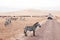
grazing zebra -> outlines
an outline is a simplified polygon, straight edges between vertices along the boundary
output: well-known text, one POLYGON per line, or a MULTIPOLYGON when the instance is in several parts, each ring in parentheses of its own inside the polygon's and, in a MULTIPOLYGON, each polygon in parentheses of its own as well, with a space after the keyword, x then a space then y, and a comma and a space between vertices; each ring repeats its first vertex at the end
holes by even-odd
POLYGON ((38 26, 40 27, 42 26, 38 23, 40 22, 36 22, 34 25, 30 26, 25 26, 24 31, 25 36, 27 36, 27 31, 33 31, 33 36, 35 36, 35 31, 38 26))
POLYGON ((11 20, 17 20, 19 18, 15 17, 11 17, 11 20))
POLYGON ((6 19, 4 25, 6 26, 10 24, 11 23, 11 19, 6 19))
POLYGON ((25 18, 24 17, 20 17, 20 21, 21 20, 25 21, 25 18))

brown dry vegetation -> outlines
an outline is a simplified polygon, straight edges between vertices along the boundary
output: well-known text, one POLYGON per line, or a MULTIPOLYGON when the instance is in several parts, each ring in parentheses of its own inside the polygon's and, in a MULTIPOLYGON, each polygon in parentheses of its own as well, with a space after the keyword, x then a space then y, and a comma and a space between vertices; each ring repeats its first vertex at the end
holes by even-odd
POLYGON ((32 25, 36 22, 38 21, 39 22, 43 22, 45 19, 45 17, 25 17, 25 20, 20 20, 18 17, 18 20, 12 20, 12 23, 9 25, 5 27, 4 25, 5 19, 6 18, 0 18, 0 40, 2 37, 3 40, 8 39, 11 37, 14 37, 18 34, 22 34, 23 32, 23 28, 27 25, 32 25))
MULTIPOLYGON (((18 34, 23 34, 23 32, 24 30, 23 29, 26 25, 33 25, 35 22, 37 22, 37 21, 40 22, 40 24, 43 22, 44 23, 45 20, 46 20, 46 17, 43 16, 48 15, 48 13, 50 13, 53 14, 55 17, 53 18, 59 22, 60 22, 60 11, 52 11, 50 10, 49 12, 48 10, 32 10, 32 9, 29 9, 29 10, 16 11, 16 12, 5 12, 5 13, 3 12, 0 14, 0 16, 14 16, 15 15, 16 16, 28 15, 28 16, 37 15, 37 16, 40 16, 43 15, 42 17, 25 17, 25 20, 20 20, 20 18, 18 17, 18 20, 12 20, 12 23, 6 27, 4 26, 5 18, 0 17, 0 40, 3 39, 3 40, 10 40, 11 37, 13 38, 14 37, 15 38, 18 34)), ((11 39, 11 40, 14 40, 14 39, 11 39)), ((16 39, 15 39, 16 40, 16 39)))

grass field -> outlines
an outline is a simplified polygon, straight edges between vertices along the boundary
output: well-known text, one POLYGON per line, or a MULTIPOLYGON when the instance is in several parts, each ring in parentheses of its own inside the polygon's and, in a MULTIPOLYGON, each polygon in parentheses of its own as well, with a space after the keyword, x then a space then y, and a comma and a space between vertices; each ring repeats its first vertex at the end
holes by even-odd
POLYGON ((20 20, 20 18, 19 18, 16 20, 12 20, 12 23, 8 25, 5 27, 4 23, 6 18, 0 18, 0 39, 4 39, 2 40, 9 39, 10 37, 14 37, 18 34, 23 34, 24 27, 27 25, 32 25, 36 22, 40 22, 40 24, 45 20, 47 19, 44 17, 25 17, 25 20, 20 20))

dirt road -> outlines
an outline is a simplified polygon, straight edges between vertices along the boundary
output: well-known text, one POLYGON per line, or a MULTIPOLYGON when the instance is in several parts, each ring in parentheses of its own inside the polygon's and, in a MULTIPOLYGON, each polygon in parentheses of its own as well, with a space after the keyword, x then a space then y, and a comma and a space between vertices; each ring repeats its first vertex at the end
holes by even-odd
POLYGON ((60 23, 55 20, 47 20, 43 25, 42 23, 42 27, 37 30, 36 31, 36 35, 37 36, 33 37, 31 32, 30 36, 28 33, 28 37, 25 37, 24 40, 60 40, 60 23))

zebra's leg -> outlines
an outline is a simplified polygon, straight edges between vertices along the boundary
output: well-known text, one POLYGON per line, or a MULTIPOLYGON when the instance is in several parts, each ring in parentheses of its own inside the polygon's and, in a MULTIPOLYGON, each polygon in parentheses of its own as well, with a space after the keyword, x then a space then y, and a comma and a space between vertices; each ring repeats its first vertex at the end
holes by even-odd
POLYGON ((10 22, 11 24, 11 21, 10 22))
POLYGON ((5 26, 6 28, 6 23, 5 26))
POLYGON ((35 30, 33 30, 33 36, 35 36, 35 30))
POLYGON ((27 35, 27 31, 24 30, 24 33, 26 37, 27 35))
POLYGON ((4 24, 6 28, 7 24, 7 23, 4 24))

